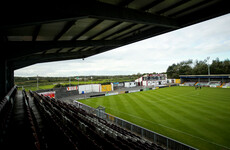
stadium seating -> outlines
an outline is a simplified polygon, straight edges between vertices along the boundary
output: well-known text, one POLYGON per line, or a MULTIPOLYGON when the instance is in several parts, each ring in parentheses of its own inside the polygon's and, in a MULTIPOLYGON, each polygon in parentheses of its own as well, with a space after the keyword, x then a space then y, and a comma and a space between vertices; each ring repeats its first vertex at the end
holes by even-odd
POLYGON ((27 118, 27 125, 30 127, 31 131, 30 130, 31 134, 31 139, 32 141, 30 142, 34 143, 33 147, 34 145, 33 149, 40 150, 40 144, 38 136, 38 129, 36 120, 32 110, 31 109, 29 103, 29 99, 25 91, 24 90, 22 91, 23 95, 23 100, 26 114, 27 118))
POLYGON ((208 82, 198 82, 197 85, 204 86, 208 86, 208 82))
POLYGON ((212 86, 220 86, 221 85, 221 81, 211 81, 207 84, 211 87, 212 86))
POLYGON ((3 138, 5 137, 6 131, 9 125, 9 123, 12 111, 13 103, 15 95, 17 91, 17 89, 15 85, 6 96, 1 100, 0 101, 0 144, 1 146, 2 142, 4 142, 3 138))
POLYGON ((230 87, 230 82, 226 83, 224 83, 222 87, 223 88, 225 88, 230 87))
POLYGON ((7 99, 5 97, 4 99, 0 101, 0 115, 1 129, 3 129, 7 121, 7 117, 8 118, 10 113, 11 105, 7 99))
POLYGON ((184 86, 194 86, 196 82, 184 82, 184 86))
POLYGON ((146 150, 151 149, 162 150, 165 149, 136 135, 118 126, 108 122, 105 120, 100 118, 93 114, 87 112, 82 109, 75 106, 56 99, 52 99, 48 97, 41 96, 36 93, 30 92, 34 96, 34 100, 36 105, 42 113, 47 119, 54 127, 63 139, 70 145, 71 145, 70 149, 110 149, 114 150, 121 149, 133 149, 146 150))

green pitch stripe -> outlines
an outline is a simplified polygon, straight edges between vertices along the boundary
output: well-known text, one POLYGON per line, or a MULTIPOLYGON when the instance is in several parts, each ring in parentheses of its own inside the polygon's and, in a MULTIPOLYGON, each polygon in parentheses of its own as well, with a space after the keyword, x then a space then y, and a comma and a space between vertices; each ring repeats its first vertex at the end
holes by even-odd
POLYGON ((227 149, 230 145, 229 140, 230 130, 229 126, 230 122, 230 99, 229 101, 230 94, 229 89, 204 88, 196 90, 192 87, 174 87, 170 88, 165 88, 157 90, 139 92, 98 98, 82 101, 83 102, 95 107, 99 105, 104 105, 107 112, 154 131, 170 137, 190 145, 203 149, 227 149))

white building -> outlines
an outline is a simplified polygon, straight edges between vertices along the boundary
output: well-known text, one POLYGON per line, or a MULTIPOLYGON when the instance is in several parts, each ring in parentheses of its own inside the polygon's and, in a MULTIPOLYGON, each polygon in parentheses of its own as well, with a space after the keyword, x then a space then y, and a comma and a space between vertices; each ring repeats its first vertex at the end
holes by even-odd
POLYGON ((124 82, 124 87, 136 87, 136 82, 124 82))
POLYGON ((135 80, 136 84, 139 86, 155 86, 167 84, 167 74, 149 74, 145 75, 135 80))

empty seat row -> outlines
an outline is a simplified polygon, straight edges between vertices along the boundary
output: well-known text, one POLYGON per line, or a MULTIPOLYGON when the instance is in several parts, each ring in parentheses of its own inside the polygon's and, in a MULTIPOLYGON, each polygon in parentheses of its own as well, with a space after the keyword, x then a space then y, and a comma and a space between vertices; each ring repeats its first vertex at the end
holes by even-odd
MULTIPOLYGON (((84 112, 85 114, 83 115, 81 114, 78 115, 82 117, 84 117, 85 116, 86 120, 88 120, 88 122, 90 122, 94 124, 94 126, 99 127, 95 129, 99 135, 104 136, 106 134, 115 139, 117 139, 117 136, 123 137, 127 140, 128 139, 132 139, 133 142, 137 142, 137 145, 141 147, 141 149, 146 149, 141 146, 140 145, 146 142, 139 142, 142 140, 138 136, 124 129, 113 124, 110 124, 106 122, 106 121, 91 114, 90 116, 88 113, 86 117, 85 115, 86 113, 84 112)), ((148 148, 150 148, 151 149, 149 145, 148 148)), ((146 145, 143 146, 146 147, 146 145)), ((68 105, 70 105, 69 103, 68 105)), ((142 141, 144 141, 143 139, 142 141)))
POLYGON ((43 98, 40 104, 44 107, 45 114, 47 114, 47 116, 51 118, 51 121, 53 121, 56 127, 57 126, 59 130, 59 131, 63 132, 63 133, 72 145, 76 145, 78 148, 85 149, 98 149, 99 146, 91 139, 86 135, 83 134, 82 131, 85 132, 82 130, 86 130, 87 126, 83 123, 79 124, 77 124, 81 122, 77 121, 76 122, 76 118, 71 114, 64 110, 59 110, 56 104, 52 105, 53 102, 49 99, 45 98, 43 98), (75 121, 75 122, 70 121, 71 119, 75 119, 75 121), (59 115, 61 112, 62 116, 59 115))
POLYGON ((4 98, 0 100, 0 146, 4 141, 4 139, 7 131, 8 125, 9 127, 10 118, 12 111, 13 104, 16 92, 17 92, 17 88, 15 85, 10 91, 4 98))
POLYGON ((158 145, 150 143, 136 135, 116 125, 109 123, 105 120, 98 117, 93 114, 87 112, 80 108, 78 108, 73 105, 54 99, 47 97, 41 96, 35 93, 32 93, 37 96, 35 96, 39 105, 55 125, 66 137, 72 145, 76 146, 76 148, 81 149, 87 149, 90 145, 96 149, 147 149, 145 150, 152 149, 159 149, 158 145), (86 143, 86 145, 82 145, 81 143, 86 143))
POLYGON ((33 143, 34 149, 39 150, 41 149, 40 143, 38 135, 38 129, 36 119, 31 108, 29 104, 29 99, 24 89, 22 92, 23 96, 23 100, 26 114, 27 118, 27 120, 30 130, 31 138, 33 143))

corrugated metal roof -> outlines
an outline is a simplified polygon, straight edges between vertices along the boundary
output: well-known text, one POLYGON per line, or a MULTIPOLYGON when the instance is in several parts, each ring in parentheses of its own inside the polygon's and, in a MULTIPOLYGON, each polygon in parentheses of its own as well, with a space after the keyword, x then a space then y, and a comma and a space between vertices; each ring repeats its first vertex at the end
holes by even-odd
POLYGON ((215 74, 211 75, 181 75, 178 77, 183 78, 230 78, 230 74, 215 74))
POLYGON ((85 0, 75 4, 63 3, 57 3, 54 5, 47 4, 45 5, 40 3, 36 5, 32 4, 6 5, 4 9, 1 9, 1 15, 0 35, 1 49, 5 50, 3 58, 12 64, 14 69, 16 69, 36 63, 40 62, 84 58, 100 53, 128 44, 168 32, 196 23, 225 14, 230 12, 230 8, 227 1, 223 0, 109 0, 85 0), (11 13, 5 13, 10 10, 11 13))

